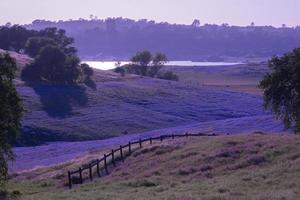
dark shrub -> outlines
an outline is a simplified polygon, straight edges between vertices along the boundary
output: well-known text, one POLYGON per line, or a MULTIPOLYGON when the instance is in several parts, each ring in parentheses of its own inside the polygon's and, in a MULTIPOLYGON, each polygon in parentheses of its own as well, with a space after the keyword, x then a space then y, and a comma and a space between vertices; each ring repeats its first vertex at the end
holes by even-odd
POLYGON ((123 67, 116 67, 114 70, 114 72, 119 73, 123 76, 125 76, 125 68, 123 67))
POLYGON ((158 78, 168 80, 174 81, 178 81, 179 80, 178 76, 174 73, 170 71, 169 71, 159 74, 158 78))
POLYGON ((144 180, 138 180, 133 182, 129 182, 128 185, 132 187, 154 187, 159 185, 159 184, 146 179, 142 179, 144 180))

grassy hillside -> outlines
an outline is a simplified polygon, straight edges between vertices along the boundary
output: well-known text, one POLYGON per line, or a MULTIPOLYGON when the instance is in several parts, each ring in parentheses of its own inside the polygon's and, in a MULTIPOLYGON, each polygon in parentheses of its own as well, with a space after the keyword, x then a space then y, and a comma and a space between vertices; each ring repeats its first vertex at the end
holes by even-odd
POLYGON ((69 191, 64 185, 66 179, 65 174, 66 170, 73 168, 97 155, 101 155, 105 151, 91 153, 85 157, 54 167, 28 172, 20 176, 15 176, 9 183, 8 189, 16 194, 21 193, 21 199, 39 200, 62 199, 87 199, 91 200, 110 199, 143 199, 156 200, 160 199, 211 200, 293 200, 300 199, 300 137, 295 135, 279 135, 248 134, 244 135, 209 137, 186 139, 185 138, 155 143, 140 150, 135 150, 133 154, 125 160, 124 164, 120 165, 112 171, 110 175, 97 179, 92 183, 88 182, 69 191), (45 177, 52 177, 46 181, 45 177))
POLYGON ((226 90, 254 94, 261 95, 261 90, 257 87, 259 82, 263 77, 269 70, 265 62, 258 62, 256 63, 250 63, 238 65, 228 66, 191 66, 187 67, 177 66, 166 66, 164 70, 170 70, 176 73, 179 77, 181 82, 183 82, 188 85, 200 85, 210 87, 208 86, 226 90))
POLYGON ((7 53, 11 54, 9 55, 11 56, 15 59, 16 59, 17 62, 20 68, 21 68, 27 64, 28 63, 32 61, 32 59, 26 55, 22 54, 19 54, 15 52, 11 51, 6 51, 2 49, 0 49, 0 54, 7 53))
MULTIPOLYGON (((180 82, 175 82, 130 75, 123 77, 116 73, 108 71, 95 70, 92 83, 87 86, 70 87, 72 86, 39 86, 29 87, 20 80, 16 80, 17 89, 23 99, 26 111, 23 120, 23 134, 18 144, 25 145, 34 145, 49 141, 76 141, 102 139, 121 135, 126 131, 131 134, 166 128, 182 126, 211 121, 231 119, 237 119, 245 117, 264 117, 271 114, 262 110, 262 99, 256 86, 258 81, 266 71, 266 66, 258 64, 248 64, 235 66, 187 67, 164 67, 168 70, 172 70, 180 76, 180 82)), ((10 52, 17 60, 21 68, 26 62, 30 62, 29 57, 10 52)), ((279 123, 274 121, 268 121, 269 126, 263 129, 259 127, 253 131, 272 131, 279 123)), ((215 126, 208 129, 214 130, 215 126)))
MULTIPOLYGON (((263 111, 261 96, 250 92, 242 92, 235 88, 227 87, 232 74, 220 73, 216 68, 209 80, 212 82, 218 80, 228 80, 227 84, 222 83, 212 84, 190 84, 189 81, 207 81, 208 79, 200 78, 206 76, 200 67, 198 71, 194 70, 193 77, 185 73, 191 73, 193 68, 186 68, 184 72, 179 72, 178 68, 173 70, 182 78, 179 82, 168 81, 129 75, 123 77, 113 72, 97 70, 94 77, 94 88, 82 86, 77 88, 67 87, 53 87, 41 86, 32 88, 20 83, 17 88, 24 100, 24 104, 28 111, 25 115, 23 132, 27 134, 26 141, 33 140, 32 142, 65 140, 72 141, 98 139, 121 135, 126 131, 130 134, 143 132, 158 129, 224 119, 268 115, 269 113, 263 111)), ((257 81, 261 74, 256 77, 252 75, 249 79, 255 91, 257 81)), ((240 76, 238 80, 244 80, 246 76, 240 76)), ((231 68, 233 73, 237 72, 231 68)), ((239 66, 243 69, 246 66, 239 66)))

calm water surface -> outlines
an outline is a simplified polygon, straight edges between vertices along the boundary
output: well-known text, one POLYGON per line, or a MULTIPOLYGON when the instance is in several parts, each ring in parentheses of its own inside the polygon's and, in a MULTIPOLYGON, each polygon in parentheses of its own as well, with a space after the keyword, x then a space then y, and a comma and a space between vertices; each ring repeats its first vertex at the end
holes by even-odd
MULTIPOLYGON (((171 66, 226 66, 242 64, 242 63, 221 62, 202 62, 184 61, 171 61, 166 64, 166 65, 171 66)), ((104 70, 110 70, 116 68, 118 62, 116 61, 83 61, 83 63, 85 63, 91 66, 92 68, 104 70)), ((131 63, 128 61, 120 61, 119 64, 123 65, 131 63)))

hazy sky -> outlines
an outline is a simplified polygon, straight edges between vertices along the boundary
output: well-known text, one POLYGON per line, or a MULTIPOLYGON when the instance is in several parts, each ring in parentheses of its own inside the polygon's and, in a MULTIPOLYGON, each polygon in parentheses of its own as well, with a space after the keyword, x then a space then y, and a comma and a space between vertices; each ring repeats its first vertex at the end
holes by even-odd
POLYGON ((36 19, 40 19, 57 20, 61 19, 65 20, 72 19, 84 18, 88 19, 91 14, 100 18, 115 17, 123 17, 135 19, 145 18, 160 21, 165 21, 173 23, 178 23, 191 24, 194 19, 199 19, 202 23, 214 23, 219 24, 224 23, 228 23, 232 25, 248 25, 253 21, 257 25, 267 25, 280 26, 285 23, 289 26, 293 26, 300 25, 300 0, 0 0, 0 24, 4 24, 8 22, 23 24, 28 23, 36 19))

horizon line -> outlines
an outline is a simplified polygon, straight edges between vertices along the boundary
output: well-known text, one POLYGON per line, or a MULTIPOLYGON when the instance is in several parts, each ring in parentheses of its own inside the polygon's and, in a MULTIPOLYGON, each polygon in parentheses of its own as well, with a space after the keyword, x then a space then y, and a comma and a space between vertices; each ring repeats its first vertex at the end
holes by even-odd
MULTIPOLYGON (((184 25, 188 26, 192 24, 192 21, 190 24, 186 23, 180 23, 165 21, 157 21, 153 19, 141 18, 137 19, 119 16, 119 17, 113 16, 115 17, 98 18, 98 17, 94 15, 90 15, 90 16, 91 17, 87 18, 80 17, 76 19, 71 18, 69 19, 42 19, 40 18, 34 19, 30 22, 24 23, 17 23, 7 22, 0 24, 0 26, 6 26, 7 24, 24 26, 33 24, 36 21, 45 21, 55 23, 63 22, 78 21, 104 21, 108 19, 127 19, 132 20, 136 22, 143 20, 147 20, 147 22, 151 22, 152 20, 155 24, 159 24, 166 23, 172 25, 184 25)), ((255 23, 254 27, 264 27, 283 28, 295 28, 300 27, 300 24, 290 26, 286 24, 282 24, 281 26, 277 26, 269 24, 261 25, 256 25, 256 23, 254 22, 250 22, 247 26, 246 24, 242 25, 234 24, 230 24, 226 22, 220 24, 216 23, 208 23, 210 22, 205 23, 201 23, 201 19, 193 19, 195 20, 199 20, 201 25, 199 26, 211 25, 215 25, 219 26, 226 25, 230 27, 251 27, 251 23, 255 23)))

